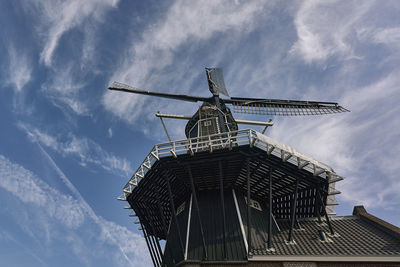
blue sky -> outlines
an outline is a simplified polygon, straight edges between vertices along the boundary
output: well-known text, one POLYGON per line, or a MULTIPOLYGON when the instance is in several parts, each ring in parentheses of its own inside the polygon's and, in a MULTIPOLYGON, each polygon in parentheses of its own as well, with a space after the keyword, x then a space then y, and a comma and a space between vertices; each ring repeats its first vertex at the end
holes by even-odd
MULTIPOLYGON (((0 145, 0 262, 5 266, 149 266, 151 262, 143 238, 122 204, 116 200, 127 180, 153 146, 166 140, 161 124, 154 115, 156 111, 188 115, 193 114, 198 106, 193 104, 107 91, 108 84, 115 80, 148 90, 209 96, 204 68, 215 66, 224 68, 225 80, 230 96, 240 96, 330 101, 338 102, 352 112, 328 116, 273 118, 275 125, 266 132, 271 137, 332 166, 345 180, 336 185, 343 193, 337 197, 340 204, 335 211, 340 215, 350 215, 354 205, 364 204, 368 211, 398 226, 400 221, 400 116, 400 1, 394 1, 242 1, 147 1, 99 0, 38 0, 34 1, 0 1, 0 120, 2 127, 0 145)), ((174 140, 184 138, 183 122, 167 120, 167 126, 174 140)), ((237 118, 266 120, 270 118, 236 115, 237 118)))

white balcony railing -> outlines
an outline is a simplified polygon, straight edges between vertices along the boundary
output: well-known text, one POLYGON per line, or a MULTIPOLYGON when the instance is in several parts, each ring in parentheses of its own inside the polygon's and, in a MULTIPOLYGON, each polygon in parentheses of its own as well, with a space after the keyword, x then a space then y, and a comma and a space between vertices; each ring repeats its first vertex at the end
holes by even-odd
MULTIPOLYGON (((252 129, 242 130, 216 134, 165 143, 157 144, 153 148, 130 179, 123 189, 123 195, 117 199, 126 200, 126 198, 138 184, 140 180, 145 178, 146 173, 152 168, 153 164, 161 158, 170 156, 177 157, 180 155, 187 154, 193 155, 199 152, 207 151, 211 153, 217 150, 224 149, 231 149, 238 146, 244 146, 248 145, 252 147, 257 147, 263 150, 269 155, 280 157, 282 161, 291 163, 298 167, 298 169, 303 169, 317 176, 324 178, 333 183, 343 179, 335 173, 331 167, 296 151, 292 148, 276 141, 252 129)), ((334 188, 334 185, 329 188, 334 188)))

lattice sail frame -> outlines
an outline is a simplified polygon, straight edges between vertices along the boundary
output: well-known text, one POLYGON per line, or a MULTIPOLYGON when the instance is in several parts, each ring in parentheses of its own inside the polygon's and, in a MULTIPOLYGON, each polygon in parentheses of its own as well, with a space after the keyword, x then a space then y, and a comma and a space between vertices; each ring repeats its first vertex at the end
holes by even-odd
POLYGON ((322 115, 336 113, 347 112, 350 111, 338 105, 332 104, 333 105, 323 104, 310 104, 306 105, 302 104, 282 104, 262 103, 258 102, 246 104, 243 104, 243 102, 237 102, 233 101, 232 104, 234 112, 247 114, 268 115, 291 116, 308 115, 322 115))

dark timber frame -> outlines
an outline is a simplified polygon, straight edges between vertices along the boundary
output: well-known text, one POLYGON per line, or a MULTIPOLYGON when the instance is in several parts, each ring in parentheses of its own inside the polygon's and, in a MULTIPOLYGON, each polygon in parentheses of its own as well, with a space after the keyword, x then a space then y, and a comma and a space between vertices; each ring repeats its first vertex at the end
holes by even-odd
POLYGON ((179 244, 181 249, 182 255, 184 258, 184 249, 182 241, 182 238, 180 230, 179 223, 176 216, 176 211, 173 199, 169 178, 170 177, 166 176, 165 177, 167 183, 167 187, 169 196, 171 212, 172 212, 172 216, 174 220, 177 230, 179 240, 179 244))
POLYGON ((187 171, 189 175, 191 187, 193 198, 193 200, 195 208, 199 223, 202 240, 203 250, 203 259, 207 259, 208 258, 205 240, 204 235, 203 227, 202 225, 199 207, 198 204, 197 196, 196 191, 190 166, 187 166, 187 171))
POLYGON ((154 254, 153 246, 150 245, 152 244, 150 244, 146 230, 142 224, 141 222, 140 225, 147 245, 147 246, 150 253, 151 258, 154 265, 155 266, 160 266, 157 264, 159 264, 156 260, 156 256, 154 254))
POLYGON ((293 201, 291 215, 290 223, 290 227, 288 235, 288 242, 293 242, 292 231, 293 233, 293 228, 295 223, 296 217, 296 207, 297 203, 298 191, 299 179, 296 179, 296 183, 295 188, 293 194, 293 201))
POLYGON ((272 175, 273 169, 271 168, 270 167, 268 175, 269 177, 269 202, 268 209, 269 207, 268 226, 268 233, 267 248, 270 249, 272 248, 272 212, 273 206, 272 208, 273 203, 272 192, 272 175))
MULTIPOLYGON (((151 240, 154 247, 154 253, 156 257, 158 262, 159 262, 159 266, 162 266, 162 263, 164 259, 163 253, 157 236, 154 235, 155 231, 155 229, 151 220, 149 221, 150 229, 153 234, 151 235, 147 234, 150 240, 151 240)), ((150 209, 145 209, 145 214, 148 215, 147 213, 148 213, 150 209)), ((150 216, 149 217, 150 219, 150 216)))
MULTIPOLYGON (((321 200, 318 196, 315 201, 315 212, 317 216, 319 224, 320 223, 322 223, 321 217, 321 213, 320 211, 321 207, 320 204, 321 200)), ((320 191, 320 185, 318 184, 315 189, 316 193, 317 197, 318 195, 320 191)))
POLYGON ((330 221, 328 214, 327 214, 325 205, 322 199, 320 190, 318 190, 318 197, 321 204, 324 210, 325 216, 325 218, 327 222, 330 232, 331 235, 334 235, 335 234, 330 221))
POLYGON ((225 212, 224 193, 223 172, 222 167, 222 163, 223 162, 219 161, 219 165, 220 181, 220 198, 222 210, 223 228, 223 256, 225 260, 227 259, 226 242, 226 219, 225 212))
POLYGON ((251 179, 250 174, 250 160, 248 157, 247 162, 247 233, 248 251, 248 257, 250 257, 252 256, 251 247, 251 210, 250 201, 251 197, 250 180, 251 179))
MULTIPOLYGON (((166 236, 168 236, 168 228, 166 224, 164 213, 164 211, 162 205, 160 204, 159 193, 160 191, 158 186, 157 188, 157 195, 156 200, 160 215, 163 228, 165 237, 166 236)), ((163 254, 163 260, 164 266, 166 265, 166 261, 165 254, 163 254)), ((169 246, 168 249, 168 250, 171 255, 171 250, 169 246)))
MULTIPOLYGON (((327 212, 322 213, 328 196, 329 180, 319 176, 283 160, 279 157, 261 150, 256 145, 252 147, 233 147, 229 150, 216 150, 211 153, 207 151, 199 153, 165 157, 154 163, 139 184, 127 198, 130 205, 139 217, 151 257, 155 266, 169 266, 169 264, 181 264, 181 257, 186 262, 195 261, 203 261, 211 263, 215 256, 209 246, 209 230, 204 228, 207 224, 200 215, 207 212, 199 212, 203 204, 201 197, 205 190, 215 190, 221 212, 219 218, 220 232, 219 255, 220 259, 226 262, 230 261, 232 253, 230 245, 231 239, 228 235, 231 231, 231 225, 227 224, 229 215, 226 210, 231 204, 227 202, 227 190, 233 189, 247 199, 244 210, 243 218, 247 217, 247 232, 243 232, 247 245, 247 252, 243 246, 243 255, 247 255, 247 259, 252 257, 257 243, 257 222, 259 214, 256 210, 252 210, 252 199, 264 203, 268 209, 265 214, 265 230, 266 246, 268 250, 273 249, 274 217, 278 219, 289 220, 289 230, 287 241, 293 241, 293 229, 297 222, 297 218, 307 218, 325 215, 330 232, 334 234, 327 212), (177 205, 186 201, 192 195, 191 223, 196 223, 196 228, 185 228, 185 224, 176 212, 177 205), (185 243, 188 233, 192 239, 192 232, 196 234, 198 250, 196 258, 185 259, 186 249, 188 245, 188 253, 192 253, 191 242, 185 243), (167 246, 163 254, 161 250, 160 239, 166 240, 172 229, 175 236, 171 246, 167 246)), ((185 209, 186 215, 189 211, 185 209)))

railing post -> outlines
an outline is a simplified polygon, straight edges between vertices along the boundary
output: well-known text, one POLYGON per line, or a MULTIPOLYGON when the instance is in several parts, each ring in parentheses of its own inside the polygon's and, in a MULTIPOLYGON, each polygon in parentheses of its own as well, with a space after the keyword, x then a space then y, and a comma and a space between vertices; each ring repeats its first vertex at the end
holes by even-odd
POLYGON ((248 133, 249 144, 252 148, 252 139, 253 139, 251 134, 251 130, 249 130, 248 133))

